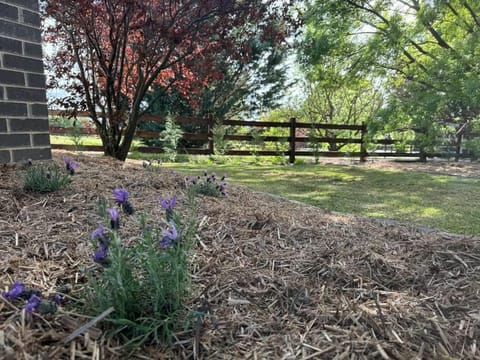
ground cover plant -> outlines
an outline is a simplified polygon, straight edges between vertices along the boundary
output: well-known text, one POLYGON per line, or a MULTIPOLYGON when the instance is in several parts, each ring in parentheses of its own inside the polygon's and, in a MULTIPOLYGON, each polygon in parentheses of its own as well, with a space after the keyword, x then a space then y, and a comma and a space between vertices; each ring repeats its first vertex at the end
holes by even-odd
MULTIPOLYGON (((480 354, 478 348, 478 321, 480 270, 480 240, 474 237, 454 236, 411 226, 347 215, 332 214, 318 208, 251 191, 231 184, 235 176, 229 173, 228 196, 215 197, 200 195, 195 208, 199 228, 189 263, 192 291, 184 303, 192 315, 189 326, 173 330, 171 343, 147 343, 135 351, 128 350, 121 337, 111 338, 106 331, 106 319, 100 320, 80 333, 76 332, 91 319, 69 305, 81 296, 93 269, 102 270, 92 259, 91 233, 98 228, 98 199, 107 197, 106 210, 116 206, 121 217, 119 231, 123 234, 137 234, 140 223, 135 220, 144 210, 150 219, 167 219, 166 207, 174 205, 179 214, 187 214, 188 178, 163 166, 154 172, 144 168, 141 161, 123 163, 105 158, 80 155, 74 157, 80 164, 70 185, 62 190, 45 194, 24 192, 15 168, 5 165, 0 172, 0 287, 7 292, 17 280, 46 294, 54 294, 57 289, 70 289, 55 313, 40 315, 34 311, 29 315, 21 310, 26 302, 15 302, 0 296, 0 357, 49 358, 159 358, 230 359, 259 358, 311 358, 328 359, 344 357, 361 359, 384 358, 477 358, 480 354), (116 189, 128 189, 129 198, 118 193, 118 200, 127 200, 134 209, 133 215, 126 215, 120 203, 113 205, 112 192, 116 189)), ((137 236, 122 236, 122 241, 129 245, 137 236)), ((61 163, 64 153, 54 151, 55 161, 61 163)), ((111 227, 109 213, 105 227, 111 227)))
POLYGON ((246 186, 255 190, 274 194, 332 211, 407 222, 461 234, 480 235, 480 224, 477 220, 480 216, 480 210, 477 205, 480 201, 480 179, 461 176, 454 176, 430 173, 422 171, 402 171, 376 168, 371 166, 345 165, 325 165, 300 164, 292 166, 265 164, 258 166, 248 163, 207 164, 203 161, 185 163, 170 163, 163 165, 190 175, 206 169, 218 173, 229 172, 233 183, 246 186))
POLYGON ((165 221, 158 223, 158 219, 153 223, 146 213, 142 213, 136 223, 129 228, 130 232, 137 227, 137 234, 122 232, 121 222, 131 221, 134 214, 138 215, 130 201, 130 194, 126 189, 116 188, 113 193, 117 207, 107 208, 108 200, 101 198, 99 204, 100 216, 103 220, 91 234, 92 245, 94 249, 93 261, 100 265, 89 274, 85 297, 84 310, 97 315, 113 310, 108 320, 113 326, 113 333, 117 335, 121 334, 125 340, 125 346, 139 346, 147 342, 157 343, 171 341, 172 331, 179 328, 186 310, 183 302, 189 293, 190 278, 189 273, 190 250, 194 242, 195 225, 194 206, 194 192, 188 191, 189 214, 185 222, 175 210, 176 197, 160 199, 159 204, 165 211, 165 221), (122 236, 128 236, 126 241, 122 236))

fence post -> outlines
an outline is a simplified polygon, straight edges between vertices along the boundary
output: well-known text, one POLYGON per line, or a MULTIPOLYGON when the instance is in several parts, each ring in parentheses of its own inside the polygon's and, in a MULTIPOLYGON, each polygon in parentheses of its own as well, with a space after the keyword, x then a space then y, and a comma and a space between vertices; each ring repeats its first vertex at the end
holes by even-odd
POLYGON ((293 116, 291 119, 290 117, 290 125, 289 144, 289 163, 294 165, 295 161, 295 147, 296 127, 296 120, 293 116))
POLYGON ((362 123, 361 135, 361 139, 360 158, 360 162, 365 162, 367 158, 368 154, 366 149, 366 145, 365 140, 367 131, 366 124, 364 123, 362 123))
POLYGON ((213 135, 214 119, 212 115, 208 115, 208 124, 207 128, 208 136, 208 151, 209 155, 213 155, 214 153, 214 144, 213 135))

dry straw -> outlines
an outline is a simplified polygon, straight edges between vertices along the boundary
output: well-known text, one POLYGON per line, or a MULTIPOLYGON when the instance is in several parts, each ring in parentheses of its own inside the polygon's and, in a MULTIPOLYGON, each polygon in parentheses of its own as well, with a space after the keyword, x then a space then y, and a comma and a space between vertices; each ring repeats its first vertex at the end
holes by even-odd
MULTIPOLYGON (((189 328, 176 334, 172 347, 147 347, 126 355, 120 341, 107 338, 103 333, 101 320, 66 344, 65 339, 90 320, 64 306, 55 315, 27 317, 11 302, 0 300, 0 358, 105 359, 131 358, 148 359, 174 358, 223 359, 479 359, 478 342, 480 338, 480 242, 478 238, 454 236, 437 232, 425 232, 410 226, 335 214, 231 186, 228 198, 203 198, 198 203, 199 221, 202 225, 192 263, 194 294, 188 305, 196 317, 189 328)), ((96 226, 95 201, 117 187, 129 188, 133 205, 159 217, 163 216, 157 198, 179 194, 180 201, 186 190, 183 177, 164 169, 157 172, 145 171, 139 163, 122 163, 102 158, 72 155, 81 164, 70 186, 59 192, 41 195, 24 192, 13 168, 5 166, 0 171, 0 285, 5 288, 18 279, 47 293, 67 284, 73 286, 72 298, 85 279, 85 269, 92 265, 88 235, 96 226)), ((55 153, 56 161, 60 163, 63 153, 55 153)), ((126 232, 135 224, 123 224, 126 232)))

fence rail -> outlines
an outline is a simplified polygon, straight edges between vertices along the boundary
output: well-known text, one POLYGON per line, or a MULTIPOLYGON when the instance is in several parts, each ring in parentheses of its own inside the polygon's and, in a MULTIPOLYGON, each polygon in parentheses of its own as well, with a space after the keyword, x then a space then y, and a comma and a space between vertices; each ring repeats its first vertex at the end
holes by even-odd
MULTIPOLYGON (((294 163, 297 156, 354 157, 359 157, 361 161, 365 161, 368 156, 401 157, 418 157, 419 153, 405 152, 366 152, 366 138, 367 130, 365 124, 358 125, 336 124, 325 124, 297 122, 294 117, 287 122, 246 121, 236 120, 224 120, 221 124, 233 127, 270 128, 279 128, 288 129, 288 136, 262 136, 261 141, 266 142, 280 142, 288 145, 288 150, 283 151, 265 150, 226 150, 224 154, 233 156, 244 155, 274 156, 281 154, 288 157, 290 163, 294 163), (304 149, 302 145, 311 142, 333 144, 359 144, 358 151, 349 152, 345 151, 315 151, 304 149), (305 133, 305 129, 317 129, 333 131, 340 130, 349 130, 351 137, 322 136, 316 137, 306 136, 300 132, 305 133)), ((204 141, 204 148, 187 148, 179 149, 178 153, 211 155, 215 153, 215 146, 212 131, 215 124, 212 118, 176 117, 175 122, 179 124, 200 125, 206 125, 207 131, 198 133, 183 133, 183 139, 189 141, 204 141)), ((224 135, 224 140, 233 141, 252 142, 255 137, 249 134, 235 135, 224 135)), ((137 138, 155 139, 160 137, 160 133, 155 131, 137 130, 135 134, 137 138)), ((163 149, 159 147, 140 146, 135 149, 142 153, 162 153, 163 149)), ((161 123, 165 122, 165 117, 153 115, 144 115, 140 121, 161 123)), ((50 133, 62 135, 72 133, 72 129, 56 126, 50 126, 50 133)), ((78 133, 89 135, 97 134, 95 128, 77 128, 78 133)), ((393 145, 398 141, 389 139, 380 139, 373 142, 379 145, 393 145)), ((52 148, 72 150, 76 149, 76 145, 52 144, 52 148)), ((103 151, 103 146, 87 145, 81 148, 86 151, 103 151)), ((49 110, 49 116, 64 116, 66 113, 56 110, 49 110)), ((88 113, 78 112, 75 117, 89 117, 88 113)))

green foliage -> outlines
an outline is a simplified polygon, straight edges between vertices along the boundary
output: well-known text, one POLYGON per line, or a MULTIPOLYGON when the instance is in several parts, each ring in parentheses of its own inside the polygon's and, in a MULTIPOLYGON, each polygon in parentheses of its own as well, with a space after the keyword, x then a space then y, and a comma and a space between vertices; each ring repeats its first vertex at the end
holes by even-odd
POLYGON ((124 237, 120 235, 121 230, 108 230, 109 225, 105 200, 100 205, 100 210, 105 221, 105 226, 98 229, 92 235, 92 245, 97 251, 94 258, 100 265, 91 271, 85 290, 85 311, 96 316, 111 307, 115 310, 108 318, 111 334, 123 336, 126 340, 125 346, 140 346, 145 343, 157 343, 171 340, 172 331, 178 330, 186 317, 185 300, 188 296, 190 287, 189 258, 196 230, 194 207, 194 192, 189 192, 188 201, 189 211, 186 220, 182 221, 180 215, 173 209, 176 200, 170 208, 166 210, 166 219, 164 223, 149 225, 146 214, 140 215, 139 235, 129 234, 124 237), (108 252, 102 254, 99 248, 108 243, 108 252))
MULTIPOLYGON (((338 83, 337 79, 370 79, 377 87, 381 85, 386 101, 383 110, 389 116, 373 118, 391 131, 413 131, 417 145, 422 153, 434 150, 441 142, 438 137, 455 138, 455 134, 462 131, 466 133, 480 113, 480 109, 477 105, 480 100, 480 70, 475 61, 480 51, 480 22, 476 21, 480 14, 480 3, 474 0, 430 1, 419 2, 414 0, 396 1, 355 0, 344 2, 327 0, 309 2, 306 20, 306 30, 300 54, 304 69, 310 80, 338 83)), ((372 128, 382 130, 382 126, 376 126, 372 128)))
POLYGON ((161 139, 163 147, 169 161, 175 162, 177 155, 177 150, 179 142, 183 135, 183 131, 182 131, 181 127, 175 124, 173 117, 168 116, 165 124, 165 130, 161 132, 161 139))
POLYGON ((74 120, 73 125, 73 127, 69 129, 69 133, 68 134, 72 141, 74 145, 74 150, 76 151, 80 151, 83 145, 83 134, 82 129, 74 120))
POLYGON ((475 138, 465 141, 465 149, 469 155, 471 160, 478 160, 480 157, 480 138, 475 138))
POLYGON ((223 196, 227 196, 227 192, 226 188, 227 184, 225 180, 227 176, 225 173, 219 180, 214 172, 209 175, 207 171, 204 170, 203 177, 198 176, 188 179, 188 184, 190 191, 196 194, 200 194, 208 196, 218 197, 223 196))
POLYGON ((264 137, 262 131, 256 128, 253 128, 250 133, 252 137, 251 145, 252 149, 252 154, 256 163, 259 162, 259 154, 258 156, 259 151, 263 150, 265 146, 264 137))
POLYGON ((228 130, 227 126, 220 124, 222 123, 217 123, 212 129, 212 138, 214 145, 214 150, 215 160, 221 160, 230 146, 227 140, 225 140, 225 135, 227 135, 227 130, 228 130))
POLYGON ((315 162, 316 163, 320 162, 319 161, 320 156, 319 152, 323 149, 322 143, 318 141, 318 137, 321 137, 322 135, 319 130, 312 127, 311 129, 310 127, 308 134, 309 140, 308 144, 313 150, 315 162))
POLYGON ((34 164, 28 167, 24 179, 24 189, 30 191, 44 193, 53 192, 62 189, 68 185, 71 181, 70 176, 60 169, 58 165, 54 164, 34 164))

